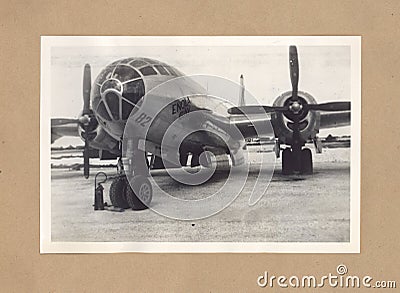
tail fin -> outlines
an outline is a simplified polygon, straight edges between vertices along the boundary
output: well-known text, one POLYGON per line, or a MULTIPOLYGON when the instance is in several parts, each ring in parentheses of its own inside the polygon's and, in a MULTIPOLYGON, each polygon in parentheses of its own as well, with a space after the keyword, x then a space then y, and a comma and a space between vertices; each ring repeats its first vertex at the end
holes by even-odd
POLYGON ((240 84, 239 97, 239 101, 238 105, 239 107, 244 106, 245 106, 245 99, 244 95, 245 91, 244 80, 243 73, 240 77, 240 84))

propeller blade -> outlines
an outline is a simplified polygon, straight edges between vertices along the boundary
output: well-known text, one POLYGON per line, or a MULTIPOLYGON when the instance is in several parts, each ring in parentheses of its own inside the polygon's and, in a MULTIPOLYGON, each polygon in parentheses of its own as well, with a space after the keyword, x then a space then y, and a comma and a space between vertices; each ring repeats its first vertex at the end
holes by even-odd
POLYGON ((292 87, 292 100, 297 102, 298 98, 298 88, 299 74, 299 70, 298 55, 296 46, 290 46, 289 49, 289 55, 290 75, 292 87))
POLYGON ((288 107, 270 106, 263 106, 253 105, 253 106, 233 107, 229 109, 228 108, 228 113, 231 114, 262 114, 274 112, 283 112, 288 110, 288 107))
POLYGON ((324 111, 350 111, 351 107, 351 102, 327 102, 329 103, 313 104, 308 104, 307 106, 309 110, 324 111))
POLYGON ((90 169, 89 162, 89 121, 90 123, 89 115, 91 114, 90 103, 91 81, 91 68, 89 64, 85 64, 83 76, 83 106, 82 117, 78 120, 83 123, 84 133, 84 137, 85 145, 83 153, 84 159, 84 176, 87 180, 89 177, 89 167, 90 169))
POLYGON ((91 113, 90 112, 90 102, 91 82, 91 68, 89 64, 86 64, 84 68, 83 81, 83 103, 84 101, 83 110, 83 115, 91 113))
MULTIPOLYGON (((87 180, 89 177, 89 147, 89 143, 87 138, 85 138, 85 145, 83 153, 84 159, 84 176, 87 180)), ((85 135, 87 135, 86 132, 85 135)))
POLYGON ((61 118, 52 118, 51 121, 51 125, 52 127, 57 126, 61 126, 63 125, 75 123, 78 124, 79 120, 77 119, 61 118))
POLYGON ((262 106, 263 110, 268 113, 273 112, 281 112, 288 111, 289 108, 285 106, 262 106))

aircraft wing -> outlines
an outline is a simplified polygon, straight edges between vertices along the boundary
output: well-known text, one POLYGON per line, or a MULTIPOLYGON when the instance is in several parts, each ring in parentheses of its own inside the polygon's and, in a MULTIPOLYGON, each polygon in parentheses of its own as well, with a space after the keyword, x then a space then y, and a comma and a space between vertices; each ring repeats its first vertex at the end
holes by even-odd
POLYGON ((76 119, 54 118, 52 119, 51 120, 51 143, 64 136, 74 136, 79 137, 78 124, 78 120, 76 119))
POLYGON ((245 139, 248 138, 252 138, 266 136, 264 137, 270 136, 274 136, 273 128, 270 122, 271 120, 271 115, 263 113, 265 114, 259 114, 237 115, 233 115, 229 117, 230 123, 236 126, 241 133, 245 139))
MULTIPOLYGON (((262 136, 274 136, 274 132, 272 127, 270 123, 271 117, 269 114, 264 114, 260 115, 256 114, 249 114, 247 115, 233 115, 229 117, 231 124, 234 124, 239 130, 242 134, 244 138, 250 138, 262 136)), ((333 128, 347 126, 349 126, 351 121, 351 111, 343 111, 341 112, 321 112, 320 117, 320 129, 333 128)))
POLYGON ((351 112, 349 111, 344 111, 340 112, 321 112, 320 119, 320 127, 321 129, 328 128, 332 128, 345 126, 349 126, 351 121, 351 112))

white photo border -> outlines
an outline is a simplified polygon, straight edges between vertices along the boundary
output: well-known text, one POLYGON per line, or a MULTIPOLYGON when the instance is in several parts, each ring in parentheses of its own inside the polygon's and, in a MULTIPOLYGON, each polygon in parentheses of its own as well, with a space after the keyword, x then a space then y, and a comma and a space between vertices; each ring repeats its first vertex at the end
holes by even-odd
POLYGON ((262 37, 254 36, 248 37, 238 36, 116 36, 41 36, 40 117, 40 253, 107 253, 130 252, 159 253, 300 253, 360 253, 360 205, 361 131, 361 36, 280 36, 262 37), (236 46, 245 44, 247 46, 288 46, 294 44, 301 46, 351 46, 351 142, 350 183, 350 242, 221 242, 55 242, 51 241, 51 168, 50 159, 51 155, 50 136, 51 60, 51 47, 58 46, 80 47, 85 46, 136 46, 140 40, 141 46, 193 46, 236 46))

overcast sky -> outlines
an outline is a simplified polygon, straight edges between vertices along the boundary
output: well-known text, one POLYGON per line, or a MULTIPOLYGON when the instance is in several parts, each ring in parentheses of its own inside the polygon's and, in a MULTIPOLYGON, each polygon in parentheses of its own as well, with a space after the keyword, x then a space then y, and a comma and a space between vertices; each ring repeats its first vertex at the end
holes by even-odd
MULTIPOLYGON (((82 108, 82 73, 84 64, 89 62, 92 66, 92 81, 107 64, 124 57, 149 57, 165 62, 175 67, 187 75, 206 74, 218 76, 238 82, 240 74, 244 75, 246 89, 262 103, 269 105, 273 103, 274 99, 282 93, 291 89, 289 73, 288 46, 128 46, 103 46, 75 47, 53 47, 51 51, 51 117, 77 117, 82 108)), ((299 90, 305 91, 313 95, 318 102, 345 100, 351 100, 351 54, 349 46, 298 46, 300 70, 299 90)), ((349 126, 341 129, 320 133, 350 134, 349 126)), ((70 140, 60 140, 59 144, 69 143, 70 140)))

